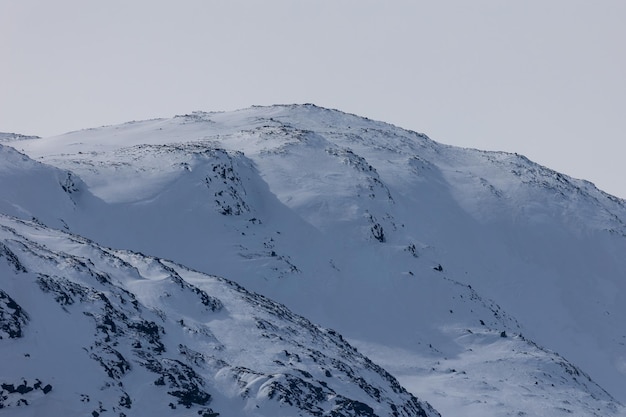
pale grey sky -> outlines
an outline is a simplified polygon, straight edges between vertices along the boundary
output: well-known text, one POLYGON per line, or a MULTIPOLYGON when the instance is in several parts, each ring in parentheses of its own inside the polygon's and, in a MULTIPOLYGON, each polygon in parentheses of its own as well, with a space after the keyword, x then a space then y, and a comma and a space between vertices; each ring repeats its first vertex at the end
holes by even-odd
POLYGON ((531 0, 516 2, 496 0, 381 1, 365 0, 193 0, 171 1, 0 0, 0 130, 45 136, 78 129, 147 118, 167 117, 196 110, 229 110, 256 105, 310 102, 381 120, 425 133, 438 142, 476 148, 516 152, 573 177, 589 179, 606 191, 626 199, 626 0, 531 0))

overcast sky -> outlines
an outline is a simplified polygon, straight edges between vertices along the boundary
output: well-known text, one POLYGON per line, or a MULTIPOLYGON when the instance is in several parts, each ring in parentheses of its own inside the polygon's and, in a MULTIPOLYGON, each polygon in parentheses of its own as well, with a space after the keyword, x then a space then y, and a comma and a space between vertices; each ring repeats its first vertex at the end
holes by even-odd
POLYGON ((192 1, 132 0, 95 1, 79 0, 0 0, 0 131, 48 136, 78 129, 156 117, 167 117, 196 110, 215 111, 278 103, 313 103, 381 120, 424 133, 436 141, 461 146, 521 153, 540 163, 574 177, 588 179, 607 192, 626 198, 626 0, 429 1, 311 0, 196 0, 192 1))

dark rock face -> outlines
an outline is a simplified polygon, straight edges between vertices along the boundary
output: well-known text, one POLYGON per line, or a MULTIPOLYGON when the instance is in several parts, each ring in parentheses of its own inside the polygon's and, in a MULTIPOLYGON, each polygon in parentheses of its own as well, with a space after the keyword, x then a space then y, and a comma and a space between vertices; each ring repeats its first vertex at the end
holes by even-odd
POLYGON ((52 391, 52 385, 44 383, 38 379, 30 381, 23 379, 18 383, 0 383, 0 409, 7 408, 14 406, 24 406, 29 405, 28 397, 33 396, 40 392, 46 395, 52 391))
POLYGON ((0 289, 0 339, 8 338, 10 339, 21 338, 23 335, 23 329, 29 321, 29 317, 19 304, 18 304, 4 291, 0 289))
POLYGON ((26 268, 20 263, 16 255, 4 244, 0 243, 0 259, 4 258, 13 269, 17 272, 26 272, 26 268))

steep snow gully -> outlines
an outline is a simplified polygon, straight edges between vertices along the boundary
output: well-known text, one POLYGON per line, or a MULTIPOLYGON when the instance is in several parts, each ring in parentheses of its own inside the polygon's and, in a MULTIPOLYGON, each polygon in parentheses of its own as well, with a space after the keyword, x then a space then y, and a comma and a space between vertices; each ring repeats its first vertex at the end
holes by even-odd
POLYGON ((626 303, 626 203, 597 189, 592 183, 571 178, 536 164, 521 155, 451 147, 391 125, 312 105, 285 105, 216 113, 204 112, 79 131, 49 138, 0 134, 0 408, 16 416, 47 414, 85 415, 320 416, 559 416, 626 416, 626 303))

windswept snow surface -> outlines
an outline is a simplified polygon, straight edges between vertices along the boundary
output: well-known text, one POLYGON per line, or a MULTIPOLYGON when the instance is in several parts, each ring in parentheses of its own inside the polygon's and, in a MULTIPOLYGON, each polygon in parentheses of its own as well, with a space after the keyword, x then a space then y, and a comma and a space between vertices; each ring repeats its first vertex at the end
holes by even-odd
MULTIPOLYGON (((616 415, 624 412, 617 400, 626 401, 626 303, 626 203, 601 191, 586 181, 573 179, 531 162, 521 155, 464 149, 441 145, 420 134, 363 118, 310 105, 254 107, 229 113, 199 113, 69 133, 58 137, 8 143, 35 159, 76 178, 71 207, 64 206, 65 190, 57 186, 59 203, 48 205, 45 200, 20 203, 25 213, 48 225, 51 205, 67 230, 106 245, 170 259, 203 272, 224 276, 278 301, 315 322, 339 331, 375 362, 386 368, 417 396, 432 403, 443 415, 616 415)), ((15 198, 2 188, 0 200, 15 198)))

